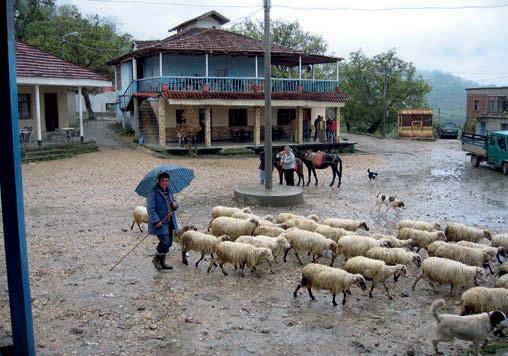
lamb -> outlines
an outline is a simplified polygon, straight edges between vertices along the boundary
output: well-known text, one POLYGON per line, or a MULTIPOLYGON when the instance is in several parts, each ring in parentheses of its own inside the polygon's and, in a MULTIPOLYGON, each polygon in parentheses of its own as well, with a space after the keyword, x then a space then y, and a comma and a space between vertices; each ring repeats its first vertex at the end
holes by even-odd
POLYGON ((502 288, 475 287, 469 289, 462 294, 461 301, 461 315, 467 315, 498 310, 508 314, 508 289, 502 288))
POLYGON ((280 251, 283 250, 289 249, 291 246, 287 239, 281 236, 275 237, 266 236, 260 235, 255 236, 241 236, 237 238, 236 242, 247 243, 252 245, 256 247, 262 247, 269 248, 272 252, 275 261, 280 251))
POLYGON ((212 235, 217 236, 226 235, 230 236, 232 242, 233 241, 240 236, 243 235, 252 235, 254 231, 259 225, 258 219, 251 218, 247 220, 242 220, 230 217, 218 217, 210 222, 208 229, 212 235))
POLYGON ((319 224, 319 226, 313 231, 320 234, 324 236, 337 242, 338 240, 344 236, 355 234, 350 231, 341 228, 337 228, 333 227, 327 225, 319 224))
POLYGON ((319 222, 319 217, 315 214, 308 215, 307 217, 304 216, 291 213, 280 213, 277 217, 276 222, 279 223, 284 223, 288 220, 293 219, 310 219, 316 221, 314 222, 319 222))
POLYGON ((502 247, 506 250, 508 250, 508 233, 503 233, 505 234, 497 234, 493 236, 491 244, 495 247, 502 247))
POLYGON ((490 251, 496 256, 498 262, 501 263, 500 255, 501 256, 505 257, 507 256, 505 248, 501 246, 497 247, 494 247, 477 243, 466 241, 461 241, 457 242, 457 246, 458 245, 467 247, 480 249, 490 251))
POLYGON ((266 259, 270 267, 270 271, 272 272, 271 265, 273 258, 272 251, 268 248, 261 248, 253 246, 249 244, 226 241, 218 243, 215 249, 216 255, 210 262, 207 272, 208 274, 210 272, 212 267, 215 263, 216 260, 224 275, 228 275, 224 268, 224 264, 229 262, 235 266, 240 266, 242 275, 244 278, 244 269, 246 265, 252 272, 256 270, 256 266, 266 259))
POLYGON ((289 250, 293 249, 299 263, 303 265, 298 253, 306 251, 313 254, 312 262, 315 262, 326 250, 330 250, 332 253, 332 265, 337 255, 337 243, 334 241, 314 232, 293 228, 280 235, 287 239, 290 243, 291 247, 285 250, 284 257, 284 261, 285 263, 289 250))
POLYGON ((195 267, 198 267, 199 263, 203 260, 204 256, 209 254, 213 260, 213 254, 217 245, 221 242, 225 241, 229 241, 229 236, 223 235, 218 237, 193 230, 189 230, 180 235, 177 242, 180 242, 182 247, 182 263, 188 266, 187 255, 187 251, 194 251, 201 252, 201 256, 199 260, 195 263, 195 267))
POLYGON ((445 246, 449 244, 447 242, 438 240, 439 241, 435 241, 428 245, 427 250, 428 255, 435 258, 437 249, 441 247, 441 246, 445 246))
POLYGON ((394 265, 398 264, 405 265, 414 264, 417 268, 421 267, 422 260, 420 255, 416 254, 417 253, 407 251, 402 248, 391 248, 375 247, 367 251, 366 256, 370 258, 383 261, 389 265, 394 265))
POLYGON ((480 242, 484 238, 491 240, 492 238, 491 232, 488 230, 481 230, 467 226, 462 224, 454 223, 450 223, 445 230, 445 234, 448 241, 455 241, 453 242, 461 241, 480 242))
POLYGON ((438 248, 435 252, 435 257, 441 257, 446 258, 460 262, 472 266, 482 267, 489 268, 490 272, 493 273, 489 263, 490 260, 494 259, 495 255, 493 251, 487 250, 478 249, 467 247, 462 246, 455 244, 447 244, 438 248))
POLYGON ((276 237, 280 235, 286 231, 282 228, 277 226, 265 226, 261 225, 254 230, 253 235, 256 236, 261 235, 273 237, 276 237))
POLYGON ((406 266, 399 264, 392 266, 387 265, 382 261, 361 256, 357 256, 350 259, 346 262, 344 267, 347 272, 355 274, 360 274, 367 280, 372 280, 372 285, 368 296, 372 298, 372 292, 377 283, 381 282, 385 288, 386 293, 389 299, 393 299, 386 284, 386 279, 393 275, 396 282, 399 275, 406 275, 407 271, 406 266))
POLYGON ((456 338, 461 340, 472 341, 474 346, 474 351, 475 355, 479 356, 480 344, 488 340, 488 335, 506 319, 506 315, 499 310, 470 316, 462 316, 450 314, 441 314, 439 311, 445 303, 443 299, 439 299, 432 303, 430 310, 437 322, 436 329, 436 338, 432 340, 433 347, 435 352, 439 354, 438 345, 439 342, 447 342, 452 341, 456 338))
POLYGON ((414 245, 418 247, 417 253, 422 248, 427 249, 432 242, 440 240, 444 241, 446 237, 444 233, 440 231, 431 232, 409 228, 401 228, 398 234, 398 238, 402 240, 406 240, 410 239, 413 241, 414 245))
POLYGON ((312 232, 316 230, 319 226, 319 224, 313 220, 312 219, 308 219, 304 218, 306 219, 290 219, 285 222, 288 228, 296 227, 302 230, 310 231, 312 232))
POLYGON ((476 279, 482 278, 484 274, 482 269, 478 267, 466 265, 460 262, 438 257, 429 257, 423 261, 421 274, 417 277, 411 289, 414 291, 419 280, 425 277, 434 290, 434 286, 432 282, 451 284, 451 294, 453 294, 454 287, 464 287, 469 281, 473 281, 475 285, 478 285, 476 279))
POLYGON ((338 306, 335 300, 337 293, 343 292, 342 306, 346 304, 346 292, 350 290, 352 286, 357 286, 366 291, 366 285, 364 277, 359 274, 352 274, 340 269, 312 263, 305 266, 302 270, 302 277, 301 281, 297 286, 293 294, 296 299, 298 290, 303 287, 307 287, 309 295, 312 300, 316 300, 312 292, 312 288, 327 290, 333 293, 332 302, 334 306, 338 306))
POLYGON ((136 206, 133 211, 133 221, 131 227, 131 231, 136 223, 138 227, 141 232, 143 232, 143 230, 141 226, 142 222, 148 224, 148 215, 147 208, 143 206, 136 206))
POLYGON ((414 247, 414 243, 411 239, 405 240, 401 240, 391 235, 381 234, 377 233, 372 235, 373 238, 377 240, 389 240, 394 248, 406 248, 411 249, 414 247))
POLYGON ((323 220, 322 224, 331 226, 332 227, 342 228, 351 231, 355 231, 359 229, 364 229, 365 231, 369 231, 369 229, 366 221, 362 220, 341 219, 329 218, 324 220, 323 220))
POLYGON ((344 255, 346 260, 352 257, 359 256, 365 256, 368 250, 375 247, 385 247, 387 248, 392 247, 391 242, 387 240, 377 240, 367 236, 355 235, 348 235, 341 238, 337 243, 338 249, 338 253, 344 255))
POLYGON ((248 214, 252 214, 251 208, 247 207, 242 209, 234 207, 233 207, 216 206, 212 208, 212 220, 222 216, 231 217, 234 213, 239 212, 243 212, 248 214))
POLYGON ((401 220, 399 223, 399 229, 406 228, 410 228, 418 230, 426 231, 431 232, 435 230, 441 230, 441 225, 437 223, 431 223, 423 221, 415 220, 401 220))
POLYGON ((508 289, 508 274, 504 274, 506 275, 503 275, 499 278, 496 281, 496 282, 495 286, 498 288, 504 288, 508 289))

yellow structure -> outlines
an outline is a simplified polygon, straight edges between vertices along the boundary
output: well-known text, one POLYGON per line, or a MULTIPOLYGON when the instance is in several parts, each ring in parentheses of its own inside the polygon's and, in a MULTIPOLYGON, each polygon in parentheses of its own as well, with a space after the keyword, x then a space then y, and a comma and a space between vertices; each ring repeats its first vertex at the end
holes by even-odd
POLYGON ((433 113, 432 109, 404 109, 399 111, 398 119, 399 129, 399 137, 420 138, 433 138, 433 113))

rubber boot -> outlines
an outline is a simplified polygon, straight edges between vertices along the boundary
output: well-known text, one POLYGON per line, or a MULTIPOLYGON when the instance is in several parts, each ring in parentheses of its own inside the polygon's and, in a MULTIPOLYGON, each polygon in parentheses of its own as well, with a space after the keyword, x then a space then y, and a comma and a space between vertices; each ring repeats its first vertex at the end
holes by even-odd
POLYGON ((163 270, 171 270, 174 268, 171 266, 166 264, 165 262, 166 258, 166 254, 162 254, 161 256, 160 254, 160 264, 163 270))
POLYGON ((163 268, 161 264, 161 255, 156 252, 155 255, 152 260, 154 267, 158 270, 162 270, 163 268))

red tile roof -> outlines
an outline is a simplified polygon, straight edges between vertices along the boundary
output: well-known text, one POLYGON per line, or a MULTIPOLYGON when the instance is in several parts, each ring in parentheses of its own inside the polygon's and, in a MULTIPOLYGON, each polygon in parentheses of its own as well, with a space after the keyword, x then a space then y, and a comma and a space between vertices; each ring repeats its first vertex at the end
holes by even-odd
POLYGON ((15 45, 16 55, 16 73, 18 77, 37 77, 52 78, 79 79, 109 81, 110 79, 72 63, 64 60, 53 55, 35 48, 22 42, 16 41, 15 45))
MULTIPOLYGON (((167 91, 162 94, 163 96, 169 99, 195 99, 199 100, 212 99, 231 99, 264 100, 264 94, 251 92, 246 93, 226 92, 201 92, 179 91, 167 91)), ((339 93, 272 93, 272 100, 299 100, 325 102, 347 102, 347 96, 341 92, 339 93)), ((144 95, 140 93, 141 96, 144 95)))
MULTIPOLYGON (((137 49, 112 60, 108 63, 113 65, 125 60, 132 58, 137 58, 160 52, 165 52, 185 54, 198 54, 205 53, 239 55, 264 55, 264 50, 263 41, 221 29, 216 29, 198 28, 196 27, 182 33, 178 33, 159 41, 134 41, 138 45, 137 49)), ((305 54, 304 52, 284 46, 272 44, 271 52, 272 54, 272 63, 282 65, 298 65, 298 57, 302 56, 302 64, 334 63, 341 58, 318 55, 305 54)))

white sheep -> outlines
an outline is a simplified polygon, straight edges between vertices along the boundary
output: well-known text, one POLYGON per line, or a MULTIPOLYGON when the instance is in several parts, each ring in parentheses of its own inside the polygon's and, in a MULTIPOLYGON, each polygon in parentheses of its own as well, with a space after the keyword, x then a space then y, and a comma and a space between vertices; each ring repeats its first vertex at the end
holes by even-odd
POLYGON ((255 236, 241 236, 236 239, 236 242, 243 243, 247 243, 257 247, 262 247, 269 248, 272 252, 275 262, 280 251, 285 250, 290 248, 291 246, 287 239, 282 236, 274 237, 259 235, 255 236))
POLYGON ((473 248, 462 246, 455 244, 445 244, 437 249, 435 252, 435 257, 442 257, 461 262, 470 266, 473 266, 489 268, 490 272, 493 273, 491 268, 489 262, 495 258, 494 252, 490 250, 485 250, 473 248))
POLYGON ((435 230, 441 230, 441 225, 437 223, 431 223, 423 221, 415 220, 409 220, 405 219, 407 220, 401 220, 399 223, 399 229, 405 228, 409 228, 431 232, 435 230))
POLYGON ((411 249, 414 247, 414 243, 411 239, 405 240, 401 240, 391 235, 376 233, 372 235, 373 238, 377 240, 389 240, 392 244, 393 248, 406 248, 411 249))
POLYGON ((461 315, 467 315, 498 310, 508 314, 508 289, 504 288, 473 287, 469 289, 462 294, 461 301, 461 315))
POLYGON ((506 262, 504 263, 498 267, 498 270, 497 275, 500 276, 507 274, 508 274, 508 262, 506 262))
POLYGON ((402 240, 406 240, 410 239, 413 241, 414 245, 418 247, 417 253, 422 248, 427 249, 432 242, 440 240, 444 241, 446 237, 442 231, 437 231, 431 232, 409 228, 401 228, 398 234, 398 238, 402 240))
POLYGON ((448 242, 453 241, 455 242, 460 241, 480 242, 484 238, 491 240, 492 236, 490 230, 482 230, 467 226, 462 224, 455 223, 451 223, 446 226, 445 233, 448 242))
POLYGON ((247 207, 242 209, 234 207, 216 206, 212 208, 212 220, 217 218, 221 216, 231 217, 234 213, 239 212, 243 212, 249 214, 253 213, 249 207, 247 207))
POLYGON ((444 241, 438 240, 439 241, 435 241, 428 245, 427 250, 428 255, 432 257, 435 256, 436 256, 436 252, 439 247, 448 245, 448 243, 444 241))
POLYGON ((391 248, 375 247, 368 250, 366 254, 367 257, 383 261, 389 265, 394 265, 399 264, 406 265, 413 264, 417 267, 421 267, 422 260, 421 256, 413 252, 406 251, 402 248, 391 248))
POLYGON ((350 291, 351 287, 357 286, 364 290, 366 289, 366 285, 364 277, 359 274, 352 274, 340 269, 312 263, 305 266, 302 270, 302 277, 301 281, 297 286, 293 294, 296 299, 299 288, 305 287, 307 288, 309 295, 312 300, 316 300, 312 292, 312 288, 331 291, 333 295, 332 302, 334 306, 338 306, 335 300, 337 293, 343 292, 342 306, 346 304, 346 293, 350 291))
POLYGON ((330 250, 332 253, 332 264, 336 257, 337 253, 337 244, 336 242, 317 233, 295 228, 291 228, 281 235, 288 240, 291 246, 290 249, 285 250, 284 257, 284 261, 285 263, 289 250, 293 249, 299 263, 304 265, 299 256, 299 252, 308 252, 313 254, 312 262, 315 262, 326 250, 330 250))
POLYGON ((491 241, 492 246, 497 247, 502 247, 506 250, 508 250, 508 233, 503 233, 505 234, 497 234, 492 237, 492 243, 491 241))
POLYGON ((247 219, 253 218, 258 220, 260 226, 275 226, 273 216, 269 215, 262 217, 256 215, 243 212, 235 212, 231 217, 244 220, 249 220, 247 219))
POLYGON ((348 235, 341 238, 337 243, 338 250, 338 254, 344 255, 346 260, 352 257, 359 256, 365 256, 368 250, 375 247, 392 247, 391 242, 387 240, 377 240, 371 237, 358 235, 348 235))
POLYGON ((322 221, 322 224, 345 229, 351 231, 355 231, 359 229, 364 229, 365 231, 369 231, 369 229, 366 221, 362 220, 343 219, 329 218, 322 221))
POLYGON ((148 224, 148 215, 147 208, 143 206, 136 206, 133 211, 133 221, 131 227, 131 231, 136 223, 138 227, 141 232, 143 232, 143 230, 141 226, 142 222, 148 224))
POLYGON ((256 228, 253 233, 254 236, 261 235, 273 237, 276 237, 285 232, 285 229, 282 228, 277 226, 265 226, 261 225, 256 228))
POLYGON ((500 263, 502 263, 500 258, 501 256, 506 257, 506 250, 505 248, 501 246, 497 247, 490 246, 478 243, 466 241, 458 241, 457 245, 485 250, 491 251, 496 257, 497 261, 500 263))
POLYGON ((320 234, 324 236, 337 242, 338 240, 344 236, 354 234, 354 233, 350 231, 345 229, 332 227, 327 225, 319 224, 319 226, 313 231, 320 234))
POLYGON ((357 256, 350 259, 345 263, 344 268, 347 272, 354 274, 360 274, 367 280, 372 280, 372 285, 369 293, 369 297, 372 297, 372 292, 377 283, 382 283, 385 288, 386 293, 390 300, 392 298, 386 283, 386 279, 393 275, 396 282, 398 277, 407 273, 407 267, 401 264, 397 264, 394 266, 387 265, 382 261, 361 256, 357 256))
POLYGON ((314 222, 319 222, 319 217, 315 214, 308 215, 307 217, 304 216, 291 213, 280 213, 277 217, 276 222, 279 223, 284 223, 288 220, 293 219, 310 219, 316 221, 314 222))
POLYGON ((425 277, 425 278, 434 290, 434 286, 432 282, 451 284, 451 294, 453 294, 454 287, 462 287, 472 281, 476 286, 477 284, 476 278, 481 279, 484 274, 482 269, 478 267, 466 265, 460 262, 438 257, 429 257, 423 261, 421 274, 417 277, 411 289, 414 291, 419 280, 425 277))
POLYGON ((508 289, 508 274, 504 274, 506 275, 503 275, 496 280, 496 282, 495 286, 498 288, 504 288, 508 289))
POLYGON ((290 219, 286 221, 285 222, 286 226, 289 228, 295 227, 304 230, 314 232, 319 225, 318 223, 311 219, 290 219))
POLYGON ((233 242, 231 241, 226 241, 218 244, 215 249, 216 256, 211 260, 207 272, 208 274, 211 270, 216 261, 225 276, 227 273, 224 269, 224 263, 230 263, 235 266, 239 266, 241 269, 242 277, 244 277, 244 269, 246 265, 251 271, 255 271, 257 265, 266 260, 270 267, 270 271, 272 271, 271 267, 271 263, 273 260, 273 256, 271 250, 267 248, 253 246, 249 244, 233 242))
POLYGON ((252 235, 254 231, 259 225, 258 219, 251 218, 247 220, 243 220, 230 217, 218 217, 210 222, 208 229, 212 235, 217 236, 226 235, 230 236, 232 242, 237 239, 236 238, 242 235, 252 235))
POLYGON ((195 267, 198 267, 199 264, 203 259, 205 255, 210 255, 213 260, 213 254, 217 245, 221 242, 225 241, 229 241, 229 236, 223 235, 218 237, 208 234, 193 230, 189 230, 184 232, 183 234, 177 234, 176 242, 181 243, 182 264, 188 265, 187 256, 187 251, 192 251, 201 252, 201 256, 199 260, 195 263, 195 267))

